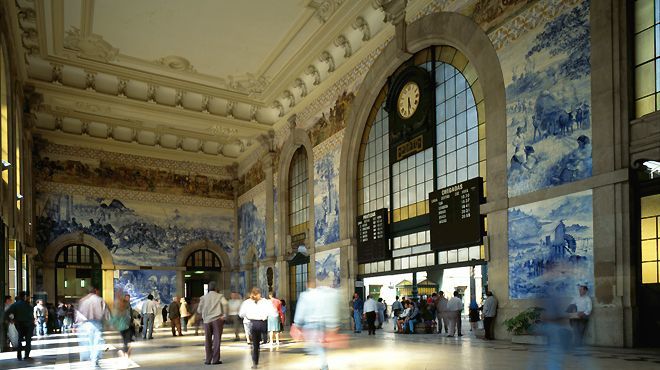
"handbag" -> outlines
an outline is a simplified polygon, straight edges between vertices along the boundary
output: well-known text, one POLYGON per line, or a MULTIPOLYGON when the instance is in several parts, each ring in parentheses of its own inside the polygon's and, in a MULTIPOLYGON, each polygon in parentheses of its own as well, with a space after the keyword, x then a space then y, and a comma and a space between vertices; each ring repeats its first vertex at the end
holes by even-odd
POLYGON ((13 348, 18 348, 20 344, 20 340, 18 331, 14 323, 10 323, 8 327, 7 334, 11 344, 13 348))

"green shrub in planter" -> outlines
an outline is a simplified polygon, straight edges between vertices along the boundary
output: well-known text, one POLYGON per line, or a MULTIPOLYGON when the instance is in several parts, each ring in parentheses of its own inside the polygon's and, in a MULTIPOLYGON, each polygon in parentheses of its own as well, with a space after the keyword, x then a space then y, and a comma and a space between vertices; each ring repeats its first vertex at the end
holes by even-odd
POLYGON ((512 334, 515 335, 531 334, 533 330, 533 325, 538 322, 541 315, 543 309, 538 307, 532 307, 515 316, 504 321, 507 331, 512 334))

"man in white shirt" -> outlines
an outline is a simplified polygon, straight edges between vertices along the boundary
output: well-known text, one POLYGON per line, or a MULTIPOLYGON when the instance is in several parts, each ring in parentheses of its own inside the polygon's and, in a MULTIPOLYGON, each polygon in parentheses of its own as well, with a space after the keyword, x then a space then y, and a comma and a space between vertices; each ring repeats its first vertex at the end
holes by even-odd
POLYGON ((153 332, 154 322, 158 309, 157 304, 153 300, 154 298, 152 294, 147 295, 147 301, 144 302, 142 306, 143 328, 143 339, 153 339, 153 332), (148 331, 148 336, 146 335, 148 331))
POLYGON ((588 294, 588 286, 586 282, 578 283, 579 296, 571 303, 576 306, 576 317, 569 320, 569 321, 574 333, 574 346, 581 346, 583 338, 592 309, 592 301, 588 294))
POLYGON ((453 296, 447 303, 447 313, 449 321, 449 333, 448 337, 454 337, 454 333, 456 332, 456 329, 458 329, 458 336, 462 336, 461 329, 461 324, 460 315, 463 307, 463 303, 459 297, 458 291, 454 291, 453 296))
POLYGON ((364 314, 366 318, 368 327, 368 335, 375 335, 375 322, 377 311, 377 302, 369 295, 366 300, 364 304, 364 314))
POLYGON ((205 335, 205 354, 206 352, 205 364, 222 364, 220 357, 220 340, 222 335, 227 308, 227 301, 223 294, 216 292, 216 281, 211 281, 208 285, 208 293, 201 297, 197 310, 201 314, 204 325, 205 335))

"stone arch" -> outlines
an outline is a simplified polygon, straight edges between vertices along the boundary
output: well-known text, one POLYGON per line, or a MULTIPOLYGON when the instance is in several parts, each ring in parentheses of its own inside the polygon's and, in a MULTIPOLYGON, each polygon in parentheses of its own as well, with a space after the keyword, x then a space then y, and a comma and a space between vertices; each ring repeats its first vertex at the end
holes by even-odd
POLYGON ((250 245, 247 250, 243 258, 242 265, 242 269, 246 274, 246 286, 248 290, 253 286, 258 286, 257 282, 251 281, 252 277, 252 271, 257 268, 257 281, 259 277, 259 273, 258 269, 260 264, 258 251, 255 245, 250 245), (247 285, 251 285, 248 288, 247 285))
POLYGON ((46 247, 43 256, 43 275, 46 281, 50 277, 54 277, 52 284, 44 283, 44 290, 48 295, 49 298, 58 299, 55 296, 57 280, 56 275, 56 259, 60 251, 71 245, 78 244, 88 246, 98 253, 101 259, 102 265, 102 294, 107 304, 112 305, 114 294, 114 273, 115 267, 113 257, 110 251, 104 243, 92 236, 80 231, 59 236, 46 247))
POLYGON ((357 208, 357 196, 356 192, 358 160, 362 135, 366 125, 368 115, 380 91, 380 87, 385 85, 389 76, 404 62, 410 58, 415 52, 434 45, 448 45, 460 50, 475 67, 483 90, 486 112, 487 157, 488 194, 489 201, 506 199, 506 102, 503 75, 497 54, 490 40, 483 30, 470 18, 457 13, 442 12, 425 16, 407 26, 406 37, 408 52, 402 51, 394 40, 388 44, 377 58, 358 89, 346 122, 347 126, 342 145, 339 191, 343 196, 340 217, 340 239, 355 239, 355 220, 357 208))
POLYGON ((177 255, 176 262, 177 267, 185 267, 185 262, 189 255, 198 250, 208 250, 215 253, 221 261, 222 266, 222 270, 231 270, 231 262, 229 256, 225 250, 218 245, 210 241, 206 240, 199 240, 191 243, 182 248, 177 255))
POLYGON ((217 255, 221 263, 220 280, 215 282, 218 284, 218 291, 228 296, 231 289, 231 271, 232 267, 230 258, 226 251, 219 245, 208 240, 198 240, 190 243, 182 248, 178 253, 176 258, 177 276, 177 294, 181 297, 184 293, 184 287, 186 266, 185 265, 187 258, 194 252, 200 250, 207 250, 212 252, 217 255))
POLYGON ((313 225, 314 221, 314 162, 313 147, 309 136, 305 130, 300 128, 293 128, 289 136, 282 147, 279 163, 277 189, 284 189, 278 192, 278 199, 280 216, 279 220, 280 234, 280 255, 286 256, 289 245, 288 241, 289 229, 289 170, 293 156, 298 148, 303 147, 307 155, 308 163, 307 162, 308 178, 307 186, 309 199, 309 224, 305 246, 308 250, 313 247, 314 243, 313 225))
POLYGON ((65 234, 58 237, 46 247, 43 256, 44 265, 54 267, 55 265, 57 256, 62 249, 73 244, 80 244, 89 246, 98 253, 101 258, 103 269, 107 268, 114 269, 114 264, 113 257, 110 251, 104 243, 92 236, 81 232, 77 232, 73 233, 65 234))

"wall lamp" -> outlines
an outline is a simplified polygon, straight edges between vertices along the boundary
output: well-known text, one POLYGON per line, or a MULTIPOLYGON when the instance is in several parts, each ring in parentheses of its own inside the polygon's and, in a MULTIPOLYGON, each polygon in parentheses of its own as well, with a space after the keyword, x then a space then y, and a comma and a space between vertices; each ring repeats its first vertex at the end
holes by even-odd
POLYGON ((17 194, 16 197, 18 201, 19 199, 19 201, 23 199, 25 197, 21 194, 17 194))
POLYGON ((6 161, 7 160, 3 160, 1 161, 2 165, 2 171, 9 169, 11 167, 11 163, 6 161))

